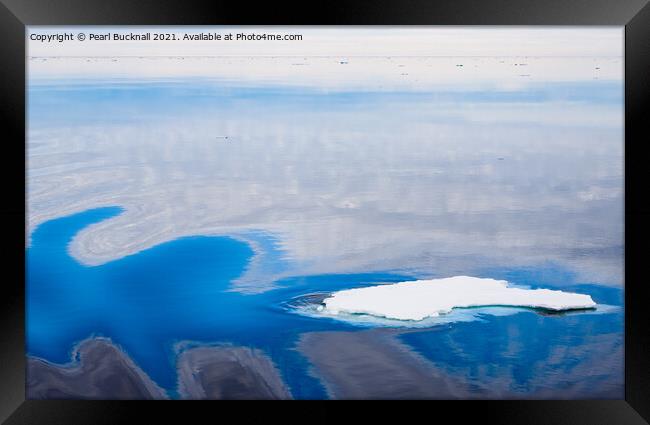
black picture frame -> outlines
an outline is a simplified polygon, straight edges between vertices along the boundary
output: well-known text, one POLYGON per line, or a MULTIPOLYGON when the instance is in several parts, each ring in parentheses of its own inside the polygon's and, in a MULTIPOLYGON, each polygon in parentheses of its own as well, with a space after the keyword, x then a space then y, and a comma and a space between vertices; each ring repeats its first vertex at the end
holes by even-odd
POLYGON ((458 0, 454 1, 398 0, 311 2, 269 2, 257 4, 219 0, 206 1, 186 0, 182 1, 20 0, 0 0, 0 117, 5 138, 3 142, 1 223, 3 232, 2 257, 5 261, 0 311, 2 327, 0 334, 0 419, 9 424, 114 424, 134 421, 139 414, 145 424, 165 419, 189 424, 195 414, 208 414, 214 421, 223 420, 223 410, 235 412, 242 421, 267 420, 271 414, 285 409, 303 420, 336 419, 342 410, 351 407, 347 402, 313 406, 308 402, 263 404, 262 408, 249 408, 237 403, 101 401, 25 400, 24 294, 25 218, 25 73, 25 27, 29 25, 257 25, 347 25, 609 25, 625 27, 625 379, 625 400, 542 401, 420 402, 406 408, 403 404, 381 403, 365 404, 360 408, 388 419, 404 421, 404 409, 416 409, 417 413, 439 418, 447 416, 455 421, 470 418, 489 423, 512 424, 643 424, 650 420, 650 318, 644 276, 644 246, 650 235, 650 198, 645 194, 646 158, 650 117, 650 7, 645 0, 545 0, 458 0))

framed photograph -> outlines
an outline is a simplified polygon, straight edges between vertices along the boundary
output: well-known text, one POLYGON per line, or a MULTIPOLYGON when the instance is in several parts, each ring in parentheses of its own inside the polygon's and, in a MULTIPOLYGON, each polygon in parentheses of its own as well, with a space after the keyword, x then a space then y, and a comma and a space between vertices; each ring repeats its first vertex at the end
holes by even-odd
POLYGON ((369 408, 376 414, 397 420, 405 410, 393 401, 418 400, 416 410, 496 423, 646 424, 650 416, 647 311, 643 268, 650 210, 645 187, 650 49, 650 7, 643 2, 480 2, 338 2, 309 10, 298 4, 237 5, 224 2, 4 1, 0 8, 2 43, 2 118, 6 133, 4 222, 6 270, 0 374, 0 419, 9 424, 134 422, 136 411, 148 415, 147 423, 173 418, 185 422, 198 412, 214 415, 215 407, 264 421, 271 412, 313 414, 314 406, 289 401, 318 401, 329 420, 339 418, 340 401, 392 401, 369 408), (277 401, 252 410, 235 403, 185 403, 181 400, 277 401))

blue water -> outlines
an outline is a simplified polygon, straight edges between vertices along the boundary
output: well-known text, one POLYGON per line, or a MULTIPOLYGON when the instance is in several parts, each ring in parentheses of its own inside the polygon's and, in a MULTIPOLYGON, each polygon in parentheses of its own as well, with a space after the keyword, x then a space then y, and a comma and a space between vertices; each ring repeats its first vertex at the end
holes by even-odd
MULTIPOLYGON (((31 128, 75 124, 80 125, 135 122, 160 121, 161 117, 176 118, 180 115, 188 115, 209 111, 222 114, 230 112, 242 115, 253 108, 291 113, 309 111, 321 114, 348 108, 371 107, 382 109, 389 105, 411 105, 419 103, 430 105, 469 103, 494 106, 514 103, 541 104, 556 102, 564 102, 621 107, 623 99, 622 85, 619 81, 529 83, 524 90, 466 89, 459 91, 457 87, 443 87, 436 91, 414 92, 326 91, 304 87, 287 87, 233 86, 229 84, 219 84, 201 79, 189 79, 179 83, 166 82, 162 83, 132 84, 125 82, 112 82, 81 84, 73 80, 68 83, 58 80, 53 84, 30 82, 28 116, 31 128), (65 108, 53 108, 61 103, 61 92, 65 93, 65 108)), ((394 107, 390 107, 391 116, 402 117, 394 107)), ((447 123, 460 118, 444 114, 447 123)), ((539 122, 526 124, 539 126, 539 122)))
MULTIPOLYGON (((302 295, 383 282, 406 280, 406 276, 384 273, 292 277, 276 282, 277 288, 260 294, 245 294, 232 291, 231 282, 242 275, 254 253, 246 243, 227 237, 189 237, 177 239, 99 266, 84 266, 68 255, 67 247, 72 238, 83 228, 122 213, 118 206, 91 210, 42 223, 33 233, 31 245, 27 250, 27 353, 57 363, 68 363, 75 343, 94 335, 109 337, 123 348, 140 367, 172 396, 177 396, 174 345, 179 341, 224 342, 261 349, 274 361, 295 398, 325 398, 326 394, 322 383, 309 372, 310 364, 294 346, 301 334, 313 331, 359 331, 365 329, 345 322, 294 314, 285 307, 287 301, 302 295)), ((577 381, 586 382, 585 391, 569 394, 575 398, 590 396, 589 385, 606 385, 608 397, 622 397, 623 308, 608 313, 547 316, 525 310, 506 316, 481 316, 481 320, 410 331, 399 336, 402 341, 446 372, 472 383, 500 383, 515 396, 525 396, 528 392, 541 387, 562 395, 562 390, 577 381), (589 365, 605 365, 607 372, 591 373, 589 365)), ((534 284, 534 276, 545 275, 549 285, 559 279, 565 282, 564 289, 590 294, 598 304, 622 306, 622 290, 574 282, 566 287, 570 274, 550 270, 495 270, 493 277, 505 277, 516 284, 534 284)))

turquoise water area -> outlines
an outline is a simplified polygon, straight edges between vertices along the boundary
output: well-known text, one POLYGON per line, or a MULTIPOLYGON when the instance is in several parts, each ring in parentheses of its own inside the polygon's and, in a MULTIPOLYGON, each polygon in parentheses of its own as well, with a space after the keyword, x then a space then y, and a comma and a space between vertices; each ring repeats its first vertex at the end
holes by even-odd
MULTIPOLYGON (((326 398, 323 384, 309 372, 310 364, 294 346, 302 333, 316 331, 360 331, 366 328, 341 321, 296 314, 286 307, 288 301, 304 295, 384 282, 393 282, 413 278, 389 273, 348 274, 291 277, 276 282, 276 288, 259 294, 245 294, 230 290, 231 282, 242 275, 255 252, 246 243, 229 237, 185 237, 97 266, 84 266, 69 255, 67 248, 73 237, 85 227, 121 214, 121 207, 110 207, 90 210, 45 222, 35 229, 27 254, 27 353, 57 363, 68 363, 75 343, 94 335, 110 337, 158 384, 177 397, 174 344, 187 340, 209 343, 223 342, 258 348, 271 356, 294 398, 326 398)), ((607 397, 623 397, 623 308, 614 308, 603 314, 544 315, 528 310, 501 316, 481 314, 478 320, 446 324, 426 329, 413 329, 401 335, 400 340, 448 374, 476 383, 494 382, 521 398, 534 389, 564 397, 577 398, 588 397, 596 386, 604 387, 607 397), (571 393, 562 392, 571 385, 571 393)), ((556 286, 562 281, 562 289, 590 294, 597 303, 622 307, 623 293, 621 289, 571 282, 571 274, 558 269, 496 269, 484 277, 506 278, 515 284, 556 286)))

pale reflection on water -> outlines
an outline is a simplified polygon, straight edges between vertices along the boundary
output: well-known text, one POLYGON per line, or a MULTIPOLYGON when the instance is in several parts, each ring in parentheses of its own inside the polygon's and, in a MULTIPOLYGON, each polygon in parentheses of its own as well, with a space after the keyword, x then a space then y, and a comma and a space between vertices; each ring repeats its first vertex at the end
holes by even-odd
POLYGON ((623 233, 623 196, 622 81, 530 82, 513 89, 480 89, 469 83, 467 91, 459 84, 425 85, 422 90, 385 90, 369 82, 364 89, 332 90, 278 84, 255 85, 189 78, 183 81, 129 82, 97 81, 46 83, 36 81, 29 90, 28 188, 29 231, 44 220, 98 206, 122 205, 127 213, 82 231, 71 245, 72 254, 87 264, 99 264, 183 235, 224 234, 244 237, 252 231, 272 234, 287 266, 271 272, 262 255, 236 283, 238 289, 257 291, 269 288, 274 280, 289 275, 392 270, 420 277, 480 274, 494 267, 562 266, 576 275, 578 281, 622 285, 623 233))

